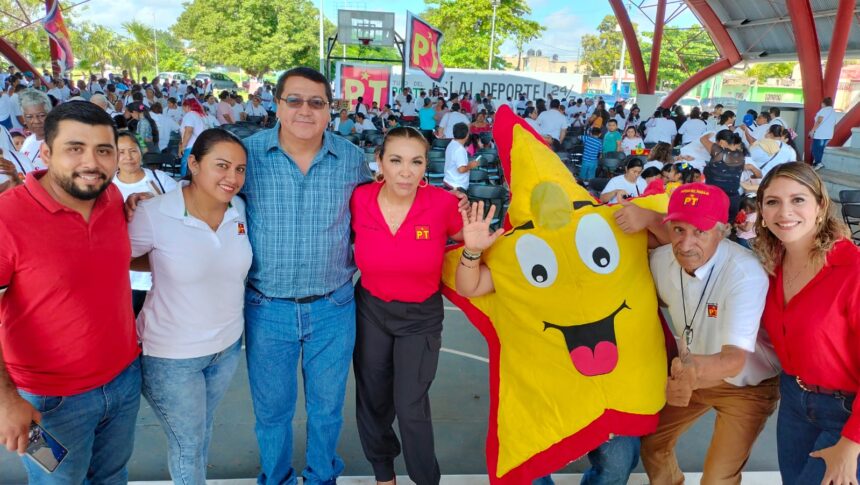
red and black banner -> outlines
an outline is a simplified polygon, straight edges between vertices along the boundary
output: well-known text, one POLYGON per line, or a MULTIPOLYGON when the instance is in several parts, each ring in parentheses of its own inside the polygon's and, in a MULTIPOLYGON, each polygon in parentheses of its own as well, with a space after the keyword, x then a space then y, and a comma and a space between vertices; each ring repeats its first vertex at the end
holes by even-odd
POLYGON ((442 63, 439 46, 443 36, 442 32, 408 11, 406 39, 407 43, 407 68, 420 70, 435 82, 441 82, 446 70, 442 63))

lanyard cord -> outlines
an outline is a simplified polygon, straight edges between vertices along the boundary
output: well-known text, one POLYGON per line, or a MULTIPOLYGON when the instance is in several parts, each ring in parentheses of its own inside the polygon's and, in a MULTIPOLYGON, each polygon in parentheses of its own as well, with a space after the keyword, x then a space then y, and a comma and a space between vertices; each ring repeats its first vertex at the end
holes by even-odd
POLYGON ((714 266, 712 266, 709 272, 697 304, 690 320, 687 319, 685 291, 684 292, 683 272, 683 268, 679 268, 679 274, 682 297, 682 305, 684 317, 684 328, 683 333, 688 349, 691 346, 693 338, 693 322, 704 299, 707 288, 713 274, 714 266))

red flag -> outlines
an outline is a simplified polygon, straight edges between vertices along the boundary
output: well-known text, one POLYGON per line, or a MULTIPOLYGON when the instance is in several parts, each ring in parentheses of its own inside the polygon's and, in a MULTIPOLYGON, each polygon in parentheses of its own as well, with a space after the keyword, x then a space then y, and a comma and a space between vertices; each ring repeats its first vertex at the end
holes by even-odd
POLYGON ((441 60, 439 45, 443 36, 442 32, 436 29, 420 18, 408 11, 407 28, 407 64, 409 68, 421 70, 434 81, 440 82, 446 72, 441 60))
POLYGON ((69 34, 64 23, 58 0, 46 0, 46 15, 42 22, 43 26, 48 34, 54 74, 61 75, 65 72, 73 69, 74 65, 74 59, 71 47, 69 34))
POLYGON ((342 97, 354 107, 358 97, 363 97, 363 102, 369 107, 372 102, 377 102, 380 107, 390 103, 389 96, 391 89, 391 66, 373 66, 361 65, 339 64, 339 80, 338 87, 342 97))

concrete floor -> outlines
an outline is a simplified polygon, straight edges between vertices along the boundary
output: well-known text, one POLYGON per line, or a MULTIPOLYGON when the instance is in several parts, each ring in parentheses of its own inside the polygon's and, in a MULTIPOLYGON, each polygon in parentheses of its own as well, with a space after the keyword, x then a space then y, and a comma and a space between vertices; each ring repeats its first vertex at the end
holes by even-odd
MULTIPOLYGON (((438 459, 444 475, 482 475, 486 473, 484 450, 489 401, 488 396, 488 367, 486 362, 463 354, 486 358, 487 352, 484 340, 460 311, 447 303, 443 346, 448 352, 442 352, 436 379, 431 392, 438 459)), ((243 360, 229 391, 218 411, 210 454, 209 479, 252 478, 258 473, 258 453, 253 431, 254 421, 248 388, 247 375, 243 360)), ((143 400, 138 422, 135 451, 129 466, 131 481, 147 481, 170 480, 166 463, 166 442, 163 433, 148 404, 143 400)), ((345 408, 345 423, 338 450, 347 465, 343 476, 366 477, 372 474, 360 448, 355 421, 354 385, 350 378, 345 408)), ((677 450, 680 463, 685 472, 700 472, 712 430, 714 417, 712 413, 703 418, 681 439, 677 450)), ((747 466, 746 471, 777 471, 774 415, 757 442, 747 466)), ((18 457, 3 450, 0 454, 0 484, 24 484, 26 479, 18 457)), ((295 467, 300 470, 303 466, 305 418, 301 395, 295 426, 295 467)), ((588 462, 580 461, 567 466, 561 473, 579 473, 586 468, 588 462)), ((756 483, 778 483, 778 476, 757 474, 756 483)), ((456 479, 456 483, 484 483, 480 476, 477 481, 456 479)), ((398 474, 406 475, 401 458, 397 465, 398 474)), ((574 483, 574 477, 565 477, 559 483, 574 483)), ((645 483, 640 476, 630 483, 645 483)))

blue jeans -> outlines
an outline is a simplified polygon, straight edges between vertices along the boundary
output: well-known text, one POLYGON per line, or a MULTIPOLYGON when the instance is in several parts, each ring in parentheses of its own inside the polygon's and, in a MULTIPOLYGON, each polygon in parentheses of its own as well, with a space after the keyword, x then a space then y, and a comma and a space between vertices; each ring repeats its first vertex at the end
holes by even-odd
POLYGON ((813 162, 816 164, 821 163, 823 160, 824 151, 826 146, 829 141, 828 139, 813 139, 812 145, 811 149, 813 162))
POLYGON ((28 458, 22 458, 31 485, 54 484, 125 484, 129 481, 126 465, 133 451, 135 425, 140 403, 141 372, 139 359, 135 359, 123 372, 103 386, 81 394, 63 397, 35 395, 19 389, 18 393, 42 414, 42 426, 69 450, 67 457, 54 473, 48 474, 28 458))
POLYGON ((185 177, 187 173, 187 169, 188 159, 191 152, 192 147, 187 147, 183 152, 183 154, 181 158, 180 177, 185 177))
POLYGON ((822 481, 825 471, 825 463, 823 459, 810 457, 808 453, 833 446, 839 441, 842 429, 850 416, 854 398, 830 396, 802 391, 794 377, 783 373, 780 377, 780 389, 781 397, 777 425, 777 447, 779 468, 783 484, 788 485, 818 484, 822 481))
POLYGON ((580 169, 580 180, 586 181, 595 178, 596 174, 597 166, 598 165, 596 160, 583 160, 580 169))
MULTIPOLYGON (((639 462, 640 442, 639 437, 617 436, 587 454, 591 467, 583 475, 580 485, 626 485, 632 472, 639 462)), ((553 479, 548 475, 534 480, 533 485, 553 485, 553 479)))
POLYGON ((171 476, 175 484, 205 484, 207 461, 215 410, 226 392, 234 374, 241 354, 241 338, 225 350, 208 356, 184 359, 172 359, 147 356, 142 357, 143 394, 151 405, 167 437, 168 445, 168 463, 171 476))
POLYGON ((343 421, 342 415, 346 386, 355 340, 355 307, 353 286, 351 280, 329 295, 310 303, 298 303, 289 300, 267 297, 249 286, 245 295, 246 349, 250 386, 256 421, 255 430, 260 450, 261 462, 260 484, 295 484, 297 477, 292 466, 292 426, 297 396, 297 365, 301 362, 307 419, 306 468, 301 472, 306 484, 334 484, 345 465, 335 451, 343 421))

